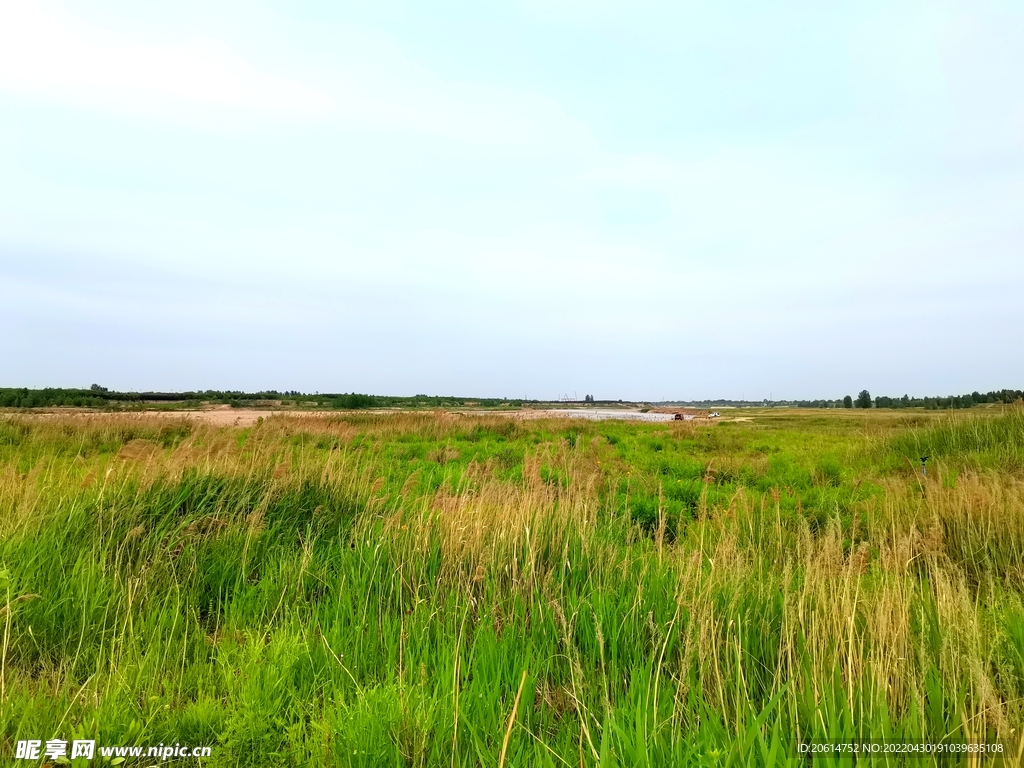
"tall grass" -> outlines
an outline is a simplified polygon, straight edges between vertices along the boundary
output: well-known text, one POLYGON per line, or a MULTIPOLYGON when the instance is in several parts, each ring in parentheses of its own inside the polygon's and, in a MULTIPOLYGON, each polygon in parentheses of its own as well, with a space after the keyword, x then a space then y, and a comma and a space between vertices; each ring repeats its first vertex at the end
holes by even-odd
MULTIPOLYGON (((327 421, 274 418, 249 431, 124 418, 0 420, 0 585, 4 592, 2 751, 7 756, 18 739, 85 736, 107 744, 176 742, 213 745, 212 765, 594 765, 772 765, 798 762, 798 741, 861 737, 935 741, 998 740, 1019 756, 1024 718, 1024 493, 1011 471, 962 472, 955 483, 897 473, 873 477, 880 492, 864 494, 851 474, 873 470, 836 466, 838 447, 772 465, 753 426, 747 438, 646 424, 573 426, 420 414, 327 421), (699 486, 696 501, 674 504, 665 489, 676 473, 699 486), (637 496, 654 500, 652 525, 636 516, 637 496), (795 502, 790 488, 764 487, 774 477, 807 489, 795 502)), ((962 445, 937 433, 951 462, 962 445)))
POLYGON ((1002 407, 995 415, 982 415, 954 412, 937 423, 908 431, 891 441, 891 451, 916 462, 925 457, 950 461, 975 468, 992 467, 1014 470, 1024 469, 1024 405, 1002 407))

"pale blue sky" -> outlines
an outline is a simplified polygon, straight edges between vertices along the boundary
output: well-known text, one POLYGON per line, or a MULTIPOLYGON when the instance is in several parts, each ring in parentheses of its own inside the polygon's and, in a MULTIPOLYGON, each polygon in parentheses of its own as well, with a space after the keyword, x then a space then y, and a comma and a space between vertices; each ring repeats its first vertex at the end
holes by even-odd
POLYGON ((0 386, 107 386, 120 389, 261 388, 539 397, 591 393, 600 398, 839 397, 866 387, 878 394, 940 394, 1024 384, 1024 3, 702 3, 533 1, 501 3, 292 2, 0 2, 0 386))

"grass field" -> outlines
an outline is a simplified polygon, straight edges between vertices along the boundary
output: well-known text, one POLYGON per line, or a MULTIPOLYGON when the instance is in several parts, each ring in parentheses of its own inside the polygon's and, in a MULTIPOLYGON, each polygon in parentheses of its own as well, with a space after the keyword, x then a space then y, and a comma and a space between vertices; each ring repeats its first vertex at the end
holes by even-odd
POLYGON ((341 415, 333 420, 276 416, 245 430, 129 416, 0 417, 1 763, 10 762, 19 739, 88 738, 112 745, 175 743, 212 746, 207 765, 552 766, 776 765, 801 763, 797 743, 845 738, 1001 743, 1012 765, 1024 747, 1024 414, 1019 406, 953 415, 918 411, 764 411, 743 422, 646 424, 431 414, 341 415))

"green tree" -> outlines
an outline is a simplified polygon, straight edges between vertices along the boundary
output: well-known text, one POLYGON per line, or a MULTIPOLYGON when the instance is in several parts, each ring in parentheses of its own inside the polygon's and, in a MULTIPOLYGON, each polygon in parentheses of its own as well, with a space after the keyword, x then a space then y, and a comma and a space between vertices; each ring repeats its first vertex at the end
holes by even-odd
POLYGON ((843 408, 852 408, 853 406, 852 396, 848 395, 843 398, 843 408))
POLYGON ((872 399, 868 390, 862 390, 859 394, 856 401, 856 406, 859 408, 863 408, 867 409, 872 407, 872 399))

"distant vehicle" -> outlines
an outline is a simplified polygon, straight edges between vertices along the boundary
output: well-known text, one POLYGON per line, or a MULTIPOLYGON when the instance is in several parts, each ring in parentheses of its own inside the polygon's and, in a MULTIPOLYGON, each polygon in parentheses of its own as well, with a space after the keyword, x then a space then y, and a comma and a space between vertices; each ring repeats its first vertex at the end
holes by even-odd
POLYGON ((716 418, 720 416, 719 412, 713 412, 709 413, 708 418, 716 418))

